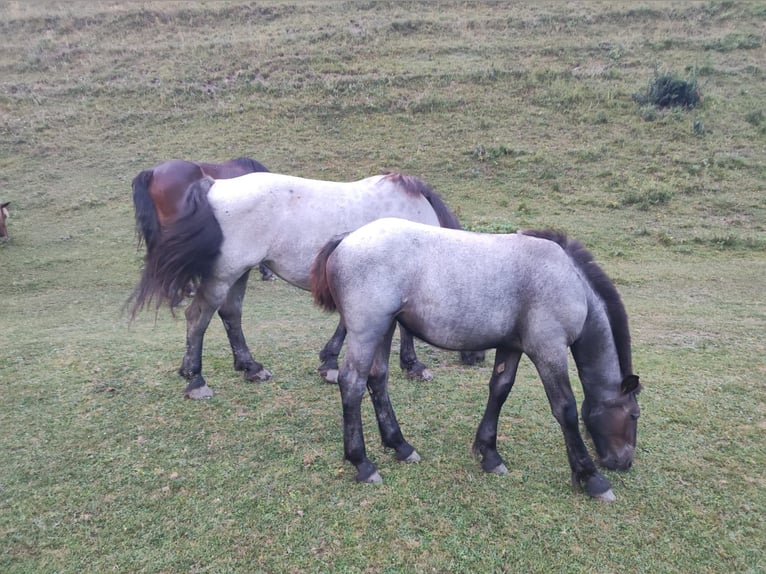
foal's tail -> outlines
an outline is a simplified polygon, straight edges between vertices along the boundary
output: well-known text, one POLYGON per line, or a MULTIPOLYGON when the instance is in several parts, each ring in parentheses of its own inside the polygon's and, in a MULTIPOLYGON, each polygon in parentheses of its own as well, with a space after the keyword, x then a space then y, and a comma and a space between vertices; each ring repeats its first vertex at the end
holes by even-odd
POLYGON ((131 318, 135 318, 136 314, 146 305, 155 300, 157 310, 165 302, 172 311, 184 300, 186 287, 190 283, 197 285, 212 276, 216 260, 220 254, 223 241, 223 233, 208 201, 207 194, 214 182, 212 178, 206 177, 191 184, 188 189, 181 215, 176 222, 167 228, 157 240, 153 249, 148 250, 144 269, 139 283, 128 302, 131 318))
POLYGON ((148 169, 140 172, 132 181, 133 195, 133 200, 135 212, 136 232, 139 248, 144 242, 148 253, 152 251, 159 240, 160 234, 160 226, 156 211, 149 192, 149 187, 151 183, 153 175, 153 169, 148 169))
POLYGON ((344 233, 336 236, 325 244, 325 245, 316 256, 312 264, 310 272, 310 288, 316 305, 328 312, 332 312, 337 310, 337 306, 331 291, 330 284, 327 273, 327 263, 329 258, 337 247, 348 233, 344 233))

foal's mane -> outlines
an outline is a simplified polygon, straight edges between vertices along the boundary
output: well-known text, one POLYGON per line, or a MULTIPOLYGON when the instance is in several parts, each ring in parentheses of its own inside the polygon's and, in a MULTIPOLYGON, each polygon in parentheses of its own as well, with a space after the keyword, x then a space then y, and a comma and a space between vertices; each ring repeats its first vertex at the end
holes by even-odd
POLYGON ((592 254, 580 241, 568 238, 564 233, 552 230, 524 230, 519 233, 552 241, 559 244, 582 272, 595 292, 604 302, 613 336, 623 377, 633 374, 632 368, 631 343, 627 314, 619 293, 611 280, 595 261, 592 254))
POLYGON ((385 179, 397 185, 406 192, 415 196, 420 195, 426 198, 434 210, 438 218, 441 227, 455 229, 463 229, 456 216, 449 208, 438 193, 425 182, 417 177, 393 172, 385 173, 385 179))

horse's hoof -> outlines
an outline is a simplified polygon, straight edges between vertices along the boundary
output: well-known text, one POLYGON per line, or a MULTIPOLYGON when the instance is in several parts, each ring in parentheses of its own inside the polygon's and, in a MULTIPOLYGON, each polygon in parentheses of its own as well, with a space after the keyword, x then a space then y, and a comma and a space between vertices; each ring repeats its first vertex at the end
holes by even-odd
POLYGON ((612 502, 616 500, 616 497, 611 488, 605 492, 594 496, 593 497, 594 499, 599 500, 605 502, 612 502))
POLYGON ((415 380, 426 381, 431 381, 434 377, 433 373, 427 368, 411 370, 407 373, 409 379, 415 380))
POLYGON ((330 369, 325 371, 320 371, 320 375, 326 383, 337 384, 339 377, 339 369, 330 369))
POLYGON ((410 463, 417 463, 421 461, 421 458, 419 454, 414 450, 413 450, 411 454, 403 460, 403 462, 410 463))
POLYGON ((209 399, 213 397, 213 391, 206 383, 204 386, 185 391, 184 394, 185 398, 193 400, 198 400, 209 399))
POLYGON ((261 370, 253 371, 246 371, 244 376, 245 380, 253 382, 266 382, 272 379, 272 373, 268 370, 264 368, 259 369, 261 370))
POLYGON ((359 482, 362 482, 370 484, 375 484, 382 483, 382 478, 378 471, 375 471, 374 473, 365 479, 364 479, 359 482))
POLYGON ((509 472, 508 471, 507 467, 503 464, 501 463, 488 472, 500 475, 505 475, 509 472))

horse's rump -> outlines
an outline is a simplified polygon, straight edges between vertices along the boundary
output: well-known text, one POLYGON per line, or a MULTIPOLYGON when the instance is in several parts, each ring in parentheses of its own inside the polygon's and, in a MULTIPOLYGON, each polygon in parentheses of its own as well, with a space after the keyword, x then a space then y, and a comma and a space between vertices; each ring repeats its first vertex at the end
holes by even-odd
POLYGON ((147 254, 146 262, 140 282, 132 297, 131 316, 135 316, 144 306, 154 300, 157 308, 166 302, 172 311, 184 300, 186 286, 191 283, 196 285, 208 279, 212 274, 223 243, 223 235, 207 197, 210 189, 214 182, 212 178, 206 177, 193 183, 188 189, 182 213, 178 220, 166 229, 155 249, 147 254))

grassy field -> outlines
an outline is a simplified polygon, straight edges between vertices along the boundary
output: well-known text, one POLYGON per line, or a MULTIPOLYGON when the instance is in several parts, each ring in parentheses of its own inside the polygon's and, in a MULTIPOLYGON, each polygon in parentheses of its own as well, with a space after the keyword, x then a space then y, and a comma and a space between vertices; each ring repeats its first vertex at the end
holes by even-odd
POLYGON ((766 9, 762 2, 538 2, 412 1, 198 2, 0 1, 0 201, 11 201, 10 241, 0 245, 0 572, 74 572, 761 572, 766 571, 766 109, 766 9), (246 383, 234 372, 222 327, 210 325, 203 366, 216 397, 203 403, 181 400, 184 383, 175 373, 183 352, 185 323, 163 310, 129 324, 122 308, 138 278, 143 254, 135 248, 130 182, 137 172, 170 157, 216 161, 244 155, 256 158, 275 171, 326 179, 350 180, 392 169, 420 176, 439 191, 469 229, 494 231, 553 226, 583 240, 618 285, 632 322, 634 368, 644 384, 636 461, 630 473, 607 472, 618 500, 604 505, 571 490, 563 441, 531 364, 526 360, 501 418, 499 447, 510 469, 507 476, 485 475, 468 452, 484 406, 490 366, 460 367, 454 355, 419 344, 418 351, 437 376, 430 383, 412 383, 393 369, 392 396, 404 433, 424 459, 420 465, 401 465, 378 445, 370 401, 363 408, 370 452, 385 479, 382 485, 357 485, 343 457, 338 390, 318 381, 316 356, 337 320, 313 307, 309 295, 283 283, 252 281, 246 301, 244 329, 255 354, 276 376, 269 384, 246 383), (697 82, 703 101, 697 108, 659 108, 639 101, 660 73, 697 82))

